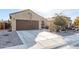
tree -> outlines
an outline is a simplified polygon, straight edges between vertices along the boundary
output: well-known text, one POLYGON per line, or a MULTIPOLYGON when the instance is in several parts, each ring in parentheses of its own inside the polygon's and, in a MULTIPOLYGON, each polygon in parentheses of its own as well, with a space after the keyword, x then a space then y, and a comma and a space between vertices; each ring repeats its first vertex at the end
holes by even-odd
POLYGON ((74 20, 74 25, 75 27, 79 27, 79 17, 76 17, 75 22, 74 20))
POLYGON ((70 17, 65 16, 61 14, 57 14, 56 12, 56 16, 54 18, 54 24, 62 28, 59 29, 63 29, 66 30, 66 28, 67 28, 70 21, 70 17))
POLYGON ((57 14, 59 13, 55 13, 55 16, 53 17, 52 18, 53 21, 51 21, 50 30, 51 31, 53 31, 53 29, 56 31, 63 30, 61 29, 67 30, 70 24, 71 23, 73 22, 69 19, 71 18, 64 15, 63 15, 62 11, 61 13, 57 14), (54 27, 53 25, 54 23, 54 27))
POLYGON ((54 24, 62 27, 68 25, 68 23, 69 17, 63 15, 57 14, 56 15, 54 19, 54 24))

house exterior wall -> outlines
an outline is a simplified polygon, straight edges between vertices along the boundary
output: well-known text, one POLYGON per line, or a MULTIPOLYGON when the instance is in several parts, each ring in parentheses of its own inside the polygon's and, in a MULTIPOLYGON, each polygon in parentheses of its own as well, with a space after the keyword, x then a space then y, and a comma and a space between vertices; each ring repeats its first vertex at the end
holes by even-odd
POLYGON ((52 18, 48 18, 46 24, 48 27, 49 28, 52 26, 50 25, 54 25, 53 21, 54 23, 54 18, 50 17, 52 18))
POLYGON ((16 31, 16 20, 12 18, 11 21, 11 23, 12 31, 16 31))

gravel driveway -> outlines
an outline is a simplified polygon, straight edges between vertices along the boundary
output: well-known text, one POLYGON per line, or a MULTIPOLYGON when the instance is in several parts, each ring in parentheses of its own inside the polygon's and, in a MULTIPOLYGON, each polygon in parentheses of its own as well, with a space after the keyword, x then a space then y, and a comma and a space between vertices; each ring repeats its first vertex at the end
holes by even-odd
POLYGON ((0 30, 0 48, 5 48, 14 46, 21 45, 23 44, 19 37, 18 36, 16 32, 9 32, 6 30, 0 30))

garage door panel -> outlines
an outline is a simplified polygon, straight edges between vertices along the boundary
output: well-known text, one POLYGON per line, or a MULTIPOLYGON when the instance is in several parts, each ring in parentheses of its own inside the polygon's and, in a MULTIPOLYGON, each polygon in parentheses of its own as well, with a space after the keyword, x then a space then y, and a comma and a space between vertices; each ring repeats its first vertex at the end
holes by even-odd
POLYGON ((39 27, 39 22, 38 21, 28 20, 16 20, 16 30, 27 30, 38 29, 39 27))

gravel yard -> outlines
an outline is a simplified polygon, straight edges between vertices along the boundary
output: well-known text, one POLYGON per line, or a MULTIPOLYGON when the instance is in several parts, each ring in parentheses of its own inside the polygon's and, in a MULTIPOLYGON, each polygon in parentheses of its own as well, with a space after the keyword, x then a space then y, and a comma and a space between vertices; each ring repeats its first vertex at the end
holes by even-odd
POLYGON ((19 37, 18 36, 16 32, 9 32, 6 30, 0 30, 0 48, 5 48, 14 46, 21 45, 23 44, 19 37))
MULTIPOLYGON (((56 33, 64 37, 64 40, 69 44, 67 45, 71 47, 64 47, 65 48, 73 48, 71 49, 78 48, 79 50, 79 31, 75 32, 65 32, 67 33, 64 32, 56 33)), ((63 48, 63 47, 62 47, 62 48, 63 48)))

